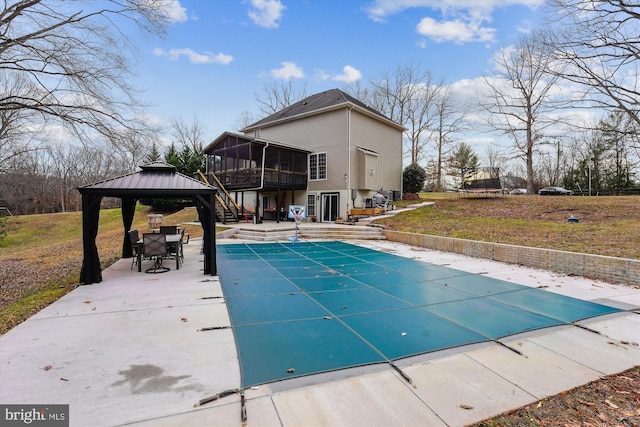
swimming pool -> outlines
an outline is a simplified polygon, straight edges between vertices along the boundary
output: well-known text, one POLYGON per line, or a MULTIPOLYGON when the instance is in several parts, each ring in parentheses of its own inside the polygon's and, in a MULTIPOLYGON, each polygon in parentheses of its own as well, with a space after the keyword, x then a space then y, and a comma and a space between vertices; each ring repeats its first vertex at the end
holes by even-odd
POLYGON ((586 318, 619 311, 615 308, 572 298, 484 276, 435 265, 338 241, 318 242, 236 244, 218 245, 218 272, 236 341, 241 366, 242 388, 312 374, 378 363, 391 363, 402 358, 475 343, 495 340, 518 333, 552 326, 568 324, 586 318))

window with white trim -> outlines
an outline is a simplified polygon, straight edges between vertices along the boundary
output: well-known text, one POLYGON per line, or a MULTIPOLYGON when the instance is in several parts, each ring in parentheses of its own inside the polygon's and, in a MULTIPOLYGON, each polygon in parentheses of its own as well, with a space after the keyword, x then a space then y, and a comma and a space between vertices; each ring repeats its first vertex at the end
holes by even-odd
POLYGON ((309 180, 327 180, 327 162, 326 153, 317 153, 315 154, 310 154, 309 159, 309 180))
POLYGON ((315 216, 316 214, 316 194, 308 194, 307 197, 307 217, 315 216))

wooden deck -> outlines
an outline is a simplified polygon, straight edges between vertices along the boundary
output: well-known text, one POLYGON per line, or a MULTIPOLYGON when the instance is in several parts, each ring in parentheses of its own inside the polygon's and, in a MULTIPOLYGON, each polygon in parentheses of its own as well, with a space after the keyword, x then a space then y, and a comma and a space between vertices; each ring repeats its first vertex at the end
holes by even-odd
POLYGON ((350 212, 350 216, 373 216, 381 214, 385 212, 385 208, 353 208, 350 212))

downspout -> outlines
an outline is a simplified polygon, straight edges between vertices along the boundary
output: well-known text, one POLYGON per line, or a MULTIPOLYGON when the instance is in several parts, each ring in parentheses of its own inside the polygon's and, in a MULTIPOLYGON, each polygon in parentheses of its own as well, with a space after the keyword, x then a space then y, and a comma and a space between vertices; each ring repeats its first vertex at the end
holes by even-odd
POLYGON ((259 187, 249 188, 248 188, 243 191, 255 191, 262 190, 264 186, 265 167, 266 157, 266 149, 270 146, 269 142, 266 142, 266 144, 263 149, 262 161, 261 170, 261 182, 259 187))
POLYGON ((345 178, 346 186, 346 208, 345 219, 348 220, 349 218, 349 205, 351 182, 351 121, 351 114, 353 107, 351 104, 348 108, 348 133, 347 156, 347 163, 346 180, 345 178))

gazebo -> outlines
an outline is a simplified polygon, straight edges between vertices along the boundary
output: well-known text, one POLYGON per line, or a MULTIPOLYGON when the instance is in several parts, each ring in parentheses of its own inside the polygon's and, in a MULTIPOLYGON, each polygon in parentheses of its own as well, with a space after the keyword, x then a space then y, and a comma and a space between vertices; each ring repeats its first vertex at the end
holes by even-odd
POLYGON ((82 197, 83 261, 79 282, 84 285, 102 282, 102 274, 96 242, 98 227, 101 201, 103 197, 121 198, 124 229, 122 256, 127 259, 133 256, 133 250, 128 234, 132 224, 137 200, 141 198, 193 198, 203 230, 204 274, 217 275, 216 258, 215 225, 215 197, 218 190, 214 187, 177 172, 175 166, 162 162, 154 162, 140 167, 141 171, 77 188, 82 197))

